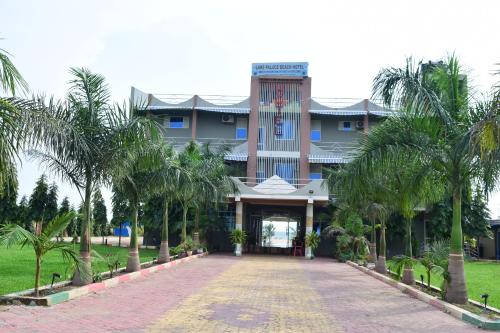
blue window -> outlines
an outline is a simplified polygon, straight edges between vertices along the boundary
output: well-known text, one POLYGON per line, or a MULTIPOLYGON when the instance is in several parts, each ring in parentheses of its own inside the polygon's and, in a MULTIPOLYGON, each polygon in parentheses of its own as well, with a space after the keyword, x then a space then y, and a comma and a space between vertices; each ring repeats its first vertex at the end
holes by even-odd
POLYGON ((290 120, 282 120, 281 125, 281 136, 278 137, 278 139, 288 140, 292 140, 295 138, 295 134, 294 123, 290 120))
POLYGON ((319 171, 318 173, 310 173, 310 179, 313 180, 322 179, 322 175, 319 171))
POLYGON ((293 166, 291 163, 276 163, 275 166, 275 174, 290 183, 292 183, 294 177, 294 173, 293 166))
POLYGON ((236 139, 241 140, 246 140, 247 138, 247 129, 245 128, 237 128, 236 131, 236 139))
POLYGON ((319 130, 311 130, 311 132, 310 137, 311 141, 320 141, 321 139, 321 131, 319 130))
POLYGON ((260 183, 264 181, 265 179, 265 173, 262 171, 257 171, 256 173, 257 183, 260 183))
POLYGON ((169 122, 169 128, 184 128, 184 117, 170 117, 169 122))
POLYGON ((351 122, 349 121, 344 121, 343 124, 343 129, 344 131, 348 131, 352 130, 351 122))

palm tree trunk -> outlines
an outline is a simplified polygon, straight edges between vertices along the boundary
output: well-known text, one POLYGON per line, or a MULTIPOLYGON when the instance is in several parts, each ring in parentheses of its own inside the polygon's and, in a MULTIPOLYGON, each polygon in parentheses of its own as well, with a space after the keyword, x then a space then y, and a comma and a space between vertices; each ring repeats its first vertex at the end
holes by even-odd
POLYGON ((461 186, 455 186, 453 193, 453 217, 449 261, 448 268, 449 278, 450 278, 446 292, 446 300, 452 303, 465 304, 468 300, 467 288, 466 283, 464 269, 463 246, 461 219, 461 206, 462 202, 461 193, 461 186))
POLYGON ((411 218, 407 218, 405 222, 406 232, 406 237, 405 252, 406 256, 410 257, 411 258, 413 256, 412 251, 412 220, 411 218))
POLYGON ((199 208, 196 208, 195 215, 195 228, 193 237, 193 241, 196 243, 199 243, 199 224, 200 212, 199 208))
POLYGON ((372 263, 375 263, 377 259, 376 246, 376 237, 375 220, 373 220, 371 221, 372 227, 371 234, 371 238, 369 246, 370 253, 369 256, 368 261, 372 263))
POLYGON ((137 235, 138 213, 138 202, 136 201, 131 204, 131 208, 132 214, 131 218, 132 220, 132 224, 130 242, 126 271, 129 272, 140 271, 140 263, 138 247, 137 235))
POLYGON ((181 238, 181 242, 185 242, 187 238, 187 218, 188 208, 187 206, 183 206, 183 220, 181 238))
MULTIPOLYGON (((412 219, 410 218, 406 218, 405 224, 406 228, 406 244, 405 253, 407 257, 411 258, 413 257, 412 250, 412 241, 411 243, 412 236, 412 231, 411 233, 412 225, 412 219)), ((411 265, 407 264, 404 269, 403 273, 402 282, 409 285, 414 285, 415 283, 413 267, 411 265)))
POLYGON ((380 235, 379 246, 379 256, 375 268, 378 273, 383 274, 387 274, 386 259, 386 246, 385 233, 386 229, 384 220, 382 220, 381 223, 380 235))
POLYGON ((164 263, 169 261, 169 256, 168 233, 168 223, 169 203, 168 199, 165 199, 164 202, 163 219, 161 235, 161 242, 158 259, 158 263, 164 263))
POLYGON ((90 236, 91 214, 91 203, 90 205, 92 190, 92 182, 90 173, 87 172, 85 192, 84 209, 84 218, 81 226, 80 241, 80 255, 82 263, 81 262, 80 268, 76 270, 72 283, 75 285, 86 285, 92 283, 92 272, 90 252, 90 236))
POLYGON ((36 262, 35 281, 35 296, 38 297, 39 297, 39 290, 40 280, 41 264, 41 260, 40 256, 37 255, 36 258, 36 262))
POLYGON ((122 222, 120 222, 119 225, 119 241, 118 246, 121 247, 122 230, 122 222))

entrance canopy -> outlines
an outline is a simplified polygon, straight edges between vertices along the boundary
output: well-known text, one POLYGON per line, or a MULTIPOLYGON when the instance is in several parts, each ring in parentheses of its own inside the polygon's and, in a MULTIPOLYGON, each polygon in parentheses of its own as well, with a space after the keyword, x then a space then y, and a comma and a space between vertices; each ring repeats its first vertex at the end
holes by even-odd
POLYGON ((296 201, 302 203, 327 203, 329 198, 327 187, 323 180, 312 180, 298 188, 292 185, 279 176, 275 175, 258 184, 249 182, 245 182, 240 178, 233 177, 233 181, 237 184, 238 193, 229 195, 230 198, 234 198, 235 201, 240 201, 265 203, 267 200, 271 204, 277 201, 296 201))

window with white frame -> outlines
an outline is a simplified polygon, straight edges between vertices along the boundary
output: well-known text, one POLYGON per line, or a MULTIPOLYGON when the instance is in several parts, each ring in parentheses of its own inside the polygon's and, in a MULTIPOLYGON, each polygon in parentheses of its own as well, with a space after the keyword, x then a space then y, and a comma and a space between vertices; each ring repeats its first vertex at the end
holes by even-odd
POLYGON ((189 128, 189 117, 183 116, 169 116, 165 118, 165 126, 172 129, 179 128, 189 128))
POLYGON ((321 141, 321 120, 311 120, 311 128, 310 139, 312 142, 316 142, 321 141))
POLYGON ((237 118, 236 123, 236 139, 239 140, 247 140, 247 131, 248 119, 246 118, 237 118))

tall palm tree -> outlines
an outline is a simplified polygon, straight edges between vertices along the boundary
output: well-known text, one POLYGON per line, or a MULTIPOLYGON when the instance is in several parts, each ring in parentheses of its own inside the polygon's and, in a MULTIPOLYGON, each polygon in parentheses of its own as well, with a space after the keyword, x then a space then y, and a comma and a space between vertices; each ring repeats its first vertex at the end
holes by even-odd
POLYGON ((117 154, 116 158, 119 162, 112 171, 113 183, 128 199, 130 207, 132 227, 131 231, 129 251, 126 270, 130 272, 140 270, 140 262, 137 236, 139 204, 152 196, 159 195, 164 188, 158 184, 159 178, 165 177, 158 172, 163 168, 170 168, 171 157, 161 137, 157 137, 156 139, 134 143, 117 154))
MULTIPOLYGON (((110 184, 111 178, 111 170, 115 170, 120 156, 137 142, 149 140, 151 136, 160 137, 157 133, 152 133, 158 126, 145 117, 138 117, 125 107, 114 105, 110 102, 110 91, 104 77, 84 68, 71 68, 70 72, 73 77, 71 81, 66 103, 50 103, 44 107, 50 119, 55 119, 64 125, 57 133, 54 129, 49 135, 41 129, 40 149, 30 151, 30 156, 47 165, 52 172, 74 185, 83 200, 83 222, 81 226, 80 256, 83 263, 82 268, 86 272, 77 271, 74 278, 73 283, 79 285, 91 283, 90 233, 91 217, 91 194, 102 185, 110 184)), ((43 104, 43 99, 38 102, 43 104)))
POLYGON ((393 68, 383 69, 374 80, 374 95, 383 99, 385 105, 395 108, 402 108, 401 115, 387 120, 369 135, 378 137, 364 153, 367 169, 376 164, 375 160, 384 160, 386 165, 390 159, 402 154, 420 159, 434 171, 441 175, 448 192, 453 196, 453 214, 450 252, 448 270, 450 278, 446 298, 453 303, 467 303, 467 291, 464 272, 461 206, 462 200, 462 189, 469 186, 474 181, 482 181, 484 188, 487 192, 498 177, 499 161, 498 145, 486 145, 485 142, 499 142, 496 135, 488 141, 486 120, 490 120, 489 124, 496 123, 490 119, 498 119, 498 109, 473 107, 466 78, 462 73, 457 59, 453 56, 437 66, 432 64, 414 66, 412 59, 408 59, 406 68, 402 69, 393 68), (485 108, 491 110, 491 113, 484 112, 485 108))
POLYGON ((91 283, 90 233, 91 217, 91 196, 95 189, 102 185, 109 170, 110 161, 107 155, 111 132, 108 119, 111 115, 110 92, 103 76, 91 72, 84 68, 71 68, 70 73, 73 77, 71 81, 66 103, 58 107, 47 107, 48 112, 52 114, 54 118, 62 120, 70 126, 68 131, 63 131, 56 137, 45 137, 43 149, 29 151, 30 156, 47 165, 51 171, 74 185, 83 200, 83 220, 80 233, 80 254, 84 272, 77 271, 73 283, 79 285, 91 283))
POLYGON ((183 169, 180 169, 176 153, 171 146, 164 144, 162 148, 165 158, 159 162, 162 164, 156 169, 150 171, 150 178, 155 189, 163 199, 162 225, 161 232, 161 242, 159 251, 158 262, 163 263, 168 262, 170 258, 168 237, 169 231, 169 206, 175 196, 177 189, 176 184, 178 184, 181 177, 185 177, 188 182, 190 177, 183 169))

